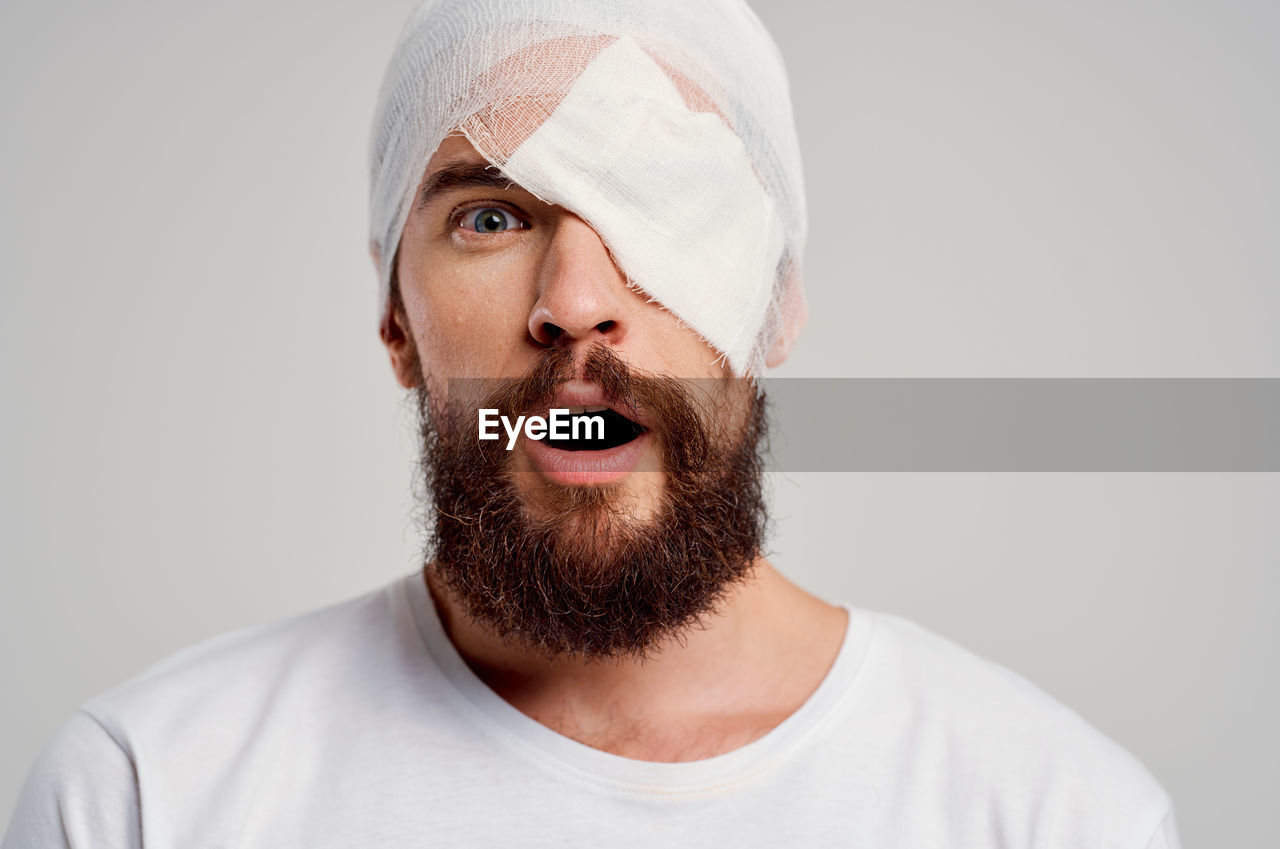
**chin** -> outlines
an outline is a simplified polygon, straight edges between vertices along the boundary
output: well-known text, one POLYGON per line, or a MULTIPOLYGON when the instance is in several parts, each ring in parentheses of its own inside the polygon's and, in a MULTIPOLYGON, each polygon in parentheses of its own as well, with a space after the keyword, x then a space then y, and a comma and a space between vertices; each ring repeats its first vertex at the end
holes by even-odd
POLYGON ((526 516, 533 522, 570 528, 579 533, 600 533, 652 523, 660 516, 665 500, 665 475, 660 472, 633 472, 621 481, 605 484, 568 484, 550 480, 536 472, 515 472, 510 474, 513 488, 518 494, 526 516))

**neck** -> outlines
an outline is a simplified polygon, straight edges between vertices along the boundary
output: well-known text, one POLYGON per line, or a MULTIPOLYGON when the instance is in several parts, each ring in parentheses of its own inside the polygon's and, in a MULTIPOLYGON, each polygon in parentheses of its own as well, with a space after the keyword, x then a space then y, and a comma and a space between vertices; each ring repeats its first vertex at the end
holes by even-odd
POLYGON ((621 755, 648 760, 680 761, 715 756, 762 736, 797 709, 819 685, 838 653, 845 627, 845 612, 820 600, 788 581, 764 559, 759 559, 746 579, 732 587, 719 607, 698 625, 656 647, 647 658, 626 657, 604 660, 552 657, 505 639, 469 617, 461 604, 426 569, 427 583, 448 636, 471 670, 502 698, 533 719, 583 743, 621 755))

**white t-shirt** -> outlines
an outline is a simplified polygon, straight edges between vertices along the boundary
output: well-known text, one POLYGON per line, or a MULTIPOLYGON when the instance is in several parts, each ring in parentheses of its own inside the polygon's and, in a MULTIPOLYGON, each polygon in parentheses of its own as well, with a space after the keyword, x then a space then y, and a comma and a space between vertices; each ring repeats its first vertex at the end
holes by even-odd
POLYGON ((2 849, 65 847, 180 849, 351 849, 355 847, 519 847, 836 846, 896 849, 1027 847, 1046 849, 1178 849, 1171 803, 1160 785, 1133 757, 1023 679, 899 617, 852 608, 842 649, 824 681, 800 709, 762 738, 721 756, 685 763, 642 762, 598 751, 553 732, 507 704, 470 671, 447 638, 419 573, 369 595, 286 621, 227 634, 179 653, 90 703, 64 725, 38 758, 21 796, 2 849))

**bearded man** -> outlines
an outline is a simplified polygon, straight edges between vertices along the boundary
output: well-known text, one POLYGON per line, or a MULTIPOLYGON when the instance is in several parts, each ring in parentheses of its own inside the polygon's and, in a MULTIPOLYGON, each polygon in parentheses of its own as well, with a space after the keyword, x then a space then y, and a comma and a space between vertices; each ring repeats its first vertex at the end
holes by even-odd
POLYGON ((909 847, 1177 847, 1172 808, 1162 788, 1133 758, 1026 682, 901 619, 819 599, 789 582, 761 556, 767 520, 761 482, 766 405, 754 378, 785 358, 805 318, 800 269, 805 220, 799 161, 782 62, 762 26, 740 0, 503 0, 429 0, 410 19, 384 82, 373 133, 371 243, 381 283, 380 331, 397 380, 415 395, 420 416, 427 553, 423 570, 364 597, 292 620, 231 634, 180 653, 90 704, 63 726, 32 772, 4 847, 307 847, 771 845, 909 847), (482 439, 488 413, 507 421, 511 439, 482 439), (554 410, 593 433, 547 433, 554 410))

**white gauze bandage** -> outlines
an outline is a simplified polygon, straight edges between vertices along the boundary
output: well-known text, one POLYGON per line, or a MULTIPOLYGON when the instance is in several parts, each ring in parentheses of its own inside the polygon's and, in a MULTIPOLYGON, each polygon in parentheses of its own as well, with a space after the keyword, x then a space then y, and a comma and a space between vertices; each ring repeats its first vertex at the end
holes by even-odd
POLYGON ((570 210, 596 230, 631 284, 681 319, 724 357, 736 374, 757 373, 786 324, 786 313, 802 304, 799 261, 805 234, 803 189, 786 79, 778 52, 756 17, 738 0, 627 0, 605 3, 600 0, 427 0, 410 19, 384 81, 374 125, 371 166, 371 238, 385 298, 400 234, 428 160, 446 134, 461 131, 485 158, 532 195, 570 210))

